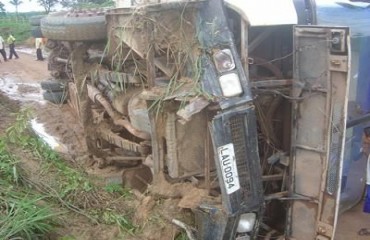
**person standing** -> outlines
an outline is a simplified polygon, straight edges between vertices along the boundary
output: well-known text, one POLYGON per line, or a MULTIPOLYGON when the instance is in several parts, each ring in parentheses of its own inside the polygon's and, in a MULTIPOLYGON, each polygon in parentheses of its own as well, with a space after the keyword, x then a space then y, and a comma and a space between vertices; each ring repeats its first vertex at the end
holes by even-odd
POLYGON ((36 38, 35 41, 36 52, 37 58, 36 60, 39 61, 43 61, 44 59, 42 54, 43 40, 42 38, 36 38))
POLYGON ((5 44, 4 40, 0 34, 0 52, 5 62, 6 60, 7 62, 7 58, 5 48, 5 44))
POLYGON ((14 55, 17 60, 19 57, 15 50, 15 40, 16 40, 12 35, 10 32, 9 35, 7 39, 7 43, 9 44, 9 59, 12 59, 13 55, 14 55))

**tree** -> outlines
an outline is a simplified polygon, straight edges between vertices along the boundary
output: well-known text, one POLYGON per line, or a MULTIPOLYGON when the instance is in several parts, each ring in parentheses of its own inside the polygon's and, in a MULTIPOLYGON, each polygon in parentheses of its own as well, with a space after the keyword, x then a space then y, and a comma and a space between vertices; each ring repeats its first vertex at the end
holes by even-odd
POLYGON ((1 2, 0 3, 0 15, 4 15, 5 13, 5 7, 4 9, 5 5, 1 2))
POLYGON ((38 2, 40 5, 40 6, 44 7, 46 13, 49 13, 54 6, 60 1, 58 0, 38 0, 38 2))
POLYGON ((23 3, 21 0, 10 0, 9 3, 15 6, 16 12, 17 17, 18 15, 18 6, 23 3))

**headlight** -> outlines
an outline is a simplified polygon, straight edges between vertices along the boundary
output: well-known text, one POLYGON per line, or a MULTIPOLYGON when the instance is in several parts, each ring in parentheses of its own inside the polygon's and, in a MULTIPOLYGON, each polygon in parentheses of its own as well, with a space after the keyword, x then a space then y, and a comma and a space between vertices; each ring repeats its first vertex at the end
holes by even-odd
POLYGON ((224 49, 218 51, 213 54, 213 58, 215 63, 216 69, 221 73, 227 72, 233 70, 235 67, 235 63, 230 49, 224 49))
POLYGON ((245 213, 240 216, 240 219, 238 224, 237 231, 239 233, 244 233, 251 232, 253 229, 255 224, 256 218, 256 214, 254 213, 245 213))
POLYGON ((238 75, 235 73, 231 73, 227 74, 220 76, 219 81, 221 86, 222 92, 225 97, 231 97, 239 95, 243 92, 238 75))

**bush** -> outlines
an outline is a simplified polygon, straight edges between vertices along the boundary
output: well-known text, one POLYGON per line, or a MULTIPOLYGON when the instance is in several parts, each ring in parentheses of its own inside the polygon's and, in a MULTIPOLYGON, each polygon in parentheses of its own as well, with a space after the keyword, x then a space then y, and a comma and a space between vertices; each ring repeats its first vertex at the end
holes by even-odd
POLYGON ((6 40, 8 31, 9 32, 11 32, 15 38, 16 38, 18 43, 22 44, 28 39, 31 37, 31 29, 30 18, 46 13, 36 12, 29 12, 27 13, 19 13, 18 16, 14 13, 8 13, 5 15, 0 15, 0 35, 6 40))
POLYGON ((7 36, 10 31, 16 39, 18 43, 21 43, 27 39, 31 36, 31 32, 30 31, 31 27, 27 17, 18 17, 9 15, 0 17, 0 33, 1 35, 4 39, 6 41, 7 36))

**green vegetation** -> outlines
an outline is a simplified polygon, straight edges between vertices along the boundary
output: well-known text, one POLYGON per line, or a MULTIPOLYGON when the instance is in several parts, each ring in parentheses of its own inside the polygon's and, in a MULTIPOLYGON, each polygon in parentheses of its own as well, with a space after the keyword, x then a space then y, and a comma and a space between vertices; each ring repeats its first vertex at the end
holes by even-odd
POLYGON ((115 225, 119 226, 120 230, 131 235, 135 233, 137 229, 127 217, 123 215, 117 213, 112 209, 107 208, 103 211, 94 209, 89 212, 89 213, 93 218, 97 219, 99 223, 101 223, 109 225, 115 225))
POLYGON ((94 1, 84 2, 76 2, 69 5, 70 6, 74 8, 89 9, 94 8, 98 8, 113 7, 114 5, 114 1, 110 0, 103 0, 101 1, 100 0, 93 2, 94 1))
MULTIPOLYGON (((114 1, 112 0, 92 0, 88 1, 82 0, 62 0, 60 2, 63 7, 74 8, 79 9, 98 8, 106 7, 110 7, 114 6, 114 1)), ((51 0, 46 0, 49 1, 53 1, 51 0)))
POLYGON ((18 43, 20 43, 26 40, 30 37, 31 37, 30 25, 28 21, 28 19, 22 18, 17 19, 13 17, 0 17, 0 33, 4 39, 5 40, 5 42, 9 32, 11 32, 15 38, 16 38, 18 43))
POLYGON ((46 205, 40 204, 44 198, 23 184, 19 170, 17 166, 18 160, 9 152, 7 144, 7 138, 1 137, 0 140, 0 219, 0 239, 8 239, 17 237, 23 239, 35 239, 35 237, 40 236, 52 231, 56 225, 56 217, 61 213, 53 211, 51 205, 46 205))
MULTIPOLYGON (((6 135, 0 137, 0 239, 44 239, 48 233, 52 232, 58 227, 57 223, 59 218, 65 217, 69 214, 79 214, 85 217, 93 224, 99 223, 110 225, 117 225, 122 232, 132 234, 136 231, 136 227, 132 224, 130 214, 118 208, 122 203, 117 202, 115 207, 116 198, 131 197, 130 192, 117 184, 108 184, 104 189, 100 189, 89 180, 87 174, 70 165, 40 139, 32 134, 29 130, 29 120, 33 113, 28 109, 22 109, 15 117, 15 122, 6 131, 6 135), (31 177, 27 169, 14 153, 14 149, 22 149, 23 154, 27 154, 36 161, 41 170, 37 178, 31 177)), ((66 236, 61 239, 74 239, 73 236, 66 236)))
POLYGON ((121 187, 123 186, 117 183, 108 183, 104 188, 105 191, 109 193, 116 193, 122 196, 127 197, 132 197, 131 191, 129 189, 121 187))
POLYGON ((189 239, 186 233, 185 232, 181 232, 175 239, 176 240, 189 240, 189 239))
POLYGON ((28 15, 20 14, 17 16, 13 14, 6 14, 8 15, 4 15, 0 16, 0 34, 4 39, 6 41, 7 36, 10 31, 16 39, 17 42, 20 43, 24 42, 26 40, 31 37, 31 27, 28 20, 29 16, 28 15))
POLYGON ((43 205, 42 203, 43 197, 33 193, 29 190, 22 188, 10 188, 7 182, 1 182, 2 185, 8 186, 8 189, 4 189, 0 188, 2 192, 0 196, 1 203, 0 220, 0 239, 15 239, 16 237, 19 239, 34 239, 45 235, 53 230, 57 226, 56 222, 57 216, 61 214, 54 211, 50 205, 43 205))
MULTIPOLYGON (((31 26, 29 22, 29 18, 33 16, 40 15, 44 15, 50 12, 57 3, 59 3, 68 8, 82 9, 99 8, 105 8, 114 6, 114 1, 110 0, 94 0, 90 1, 74 0, 68 0, 64 1, 56 0, 32 0, 37 1, 39 5, 45 8, 45 12, 37 12, 15 13, 5 12, 4 5, 0 2, 0 35, 5 39, 10 31, 16 39, 18 44, 21 44, 31 37, 31 26)), ((23 2, 18 0, 12 0, 9 2, 15 6, 19 6, 23 2)))

